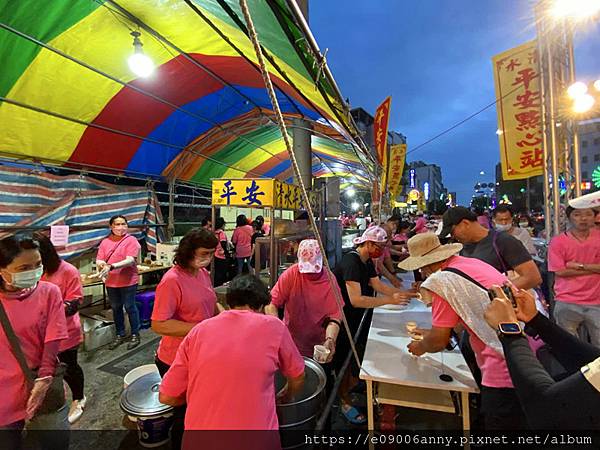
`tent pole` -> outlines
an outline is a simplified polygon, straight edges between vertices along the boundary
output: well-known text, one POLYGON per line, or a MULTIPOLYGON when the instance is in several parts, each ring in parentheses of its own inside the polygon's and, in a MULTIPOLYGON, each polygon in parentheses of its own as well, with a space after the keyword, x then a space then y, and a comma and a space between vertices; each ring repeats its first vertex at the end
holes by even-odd
POLYGON ((174 210, 175 188, 175 179, 171 179, 169 182, 169 197, 168 216, 167 239, 167 241, 171 241, 174 235, 175 229, 174 210))

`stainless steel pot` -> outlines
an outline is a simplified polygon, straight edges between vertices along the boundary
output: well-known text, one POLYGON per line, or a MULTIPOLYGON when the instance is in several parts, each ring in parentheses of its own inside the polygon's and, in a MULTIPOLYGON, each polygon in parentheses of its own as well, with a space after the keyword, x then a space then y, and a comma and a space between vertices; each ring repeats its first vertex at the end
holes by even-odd
MULTIPOLYGON (((305 378, 304 385, 300 393, 296 397, 295 401, 290 403, 282 403, 278 401, 276 406, 280 429, 283 430, 288 430, 293 428, 306 429, 314 428, 314 424, 318 415, 322 408, 325 397, 326 375, 321 366, 312 359, 305 357, 305 378)), ((277 393, 286 388, 287 382, 284 376, 277 372, 275 378, 275 387, 277 393)))
POLYGON ((158 399, 161 380, 159 372, 154 372, 145 375, 137 379, 123 391, 120 401, 120 407, 126 414, 140 418, 146 418, 159 416, 167 414, 171 412, 173 408, 171 406, 160 403, 158 399))

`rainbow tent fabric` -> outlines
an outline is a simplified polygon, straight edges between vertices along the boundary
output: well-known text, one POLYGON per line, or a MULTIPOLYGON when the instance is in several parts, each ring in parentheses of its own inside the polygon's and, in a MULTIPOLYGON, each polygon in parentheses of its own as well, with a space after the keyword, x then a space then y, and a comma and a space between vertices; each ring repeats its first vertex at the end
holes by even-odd
MULTIPOLYGON (((234 177, 269 177, 290 181, 293 171, 258 66, 237 0, 50 0, 0 0, 0 60, 3 68, 0 77, 0 156, 158 179, 177 179, 209 187, 211 178, 234 177), (153 59, 157 69, 150 78, 136 78, 126 63, 133 50, 132 31, 140 31, 144 52, 153 59)), ((355 184, 366 184, 373 164, 369 154, 356 143, 360 140, 343 101, 322 69, 287 0, 250 0, 248 4, 269 62, 268 66, 286 121, 292 128, 299 118, 312 124, 313 176, 340 176, 355 184)))

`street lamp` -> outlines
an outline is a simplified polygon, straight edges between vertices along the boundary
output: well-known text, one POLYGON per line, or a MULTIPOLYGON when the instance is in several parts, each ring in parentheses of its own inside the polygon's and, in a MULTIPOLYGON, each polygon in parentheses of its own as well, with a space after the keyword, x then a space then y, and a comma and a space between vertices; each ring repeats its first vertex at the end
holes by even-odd
POLYGON ((558 18, 572 18, 576 20, 582 20, 593 16, 600 12, 600 0, 555 0, 554 4, 551 11, 554 16, 558 18))
POLYGON ((575 100, 579 97, 584 95, 587 93, 588 89, 585 83, 578 81, 569 86, 567 90, 567 94, 571 99, 575 100))
MULTIPOLYGON (((572 111, 577 114, 582 114, 591 110, 594 106, 596 99, 589 93, 588 85, 581 81, 577 81, 569 86, 567 93, 568 97, 573 100, 572 111)), ((594 90, 596 90, 596 84, 600 85, 600 80, 596 80, 592 85, 594 90)))
POLYGON ((584 94, 574 100, 573 109, 574 112, 580 114, 585 113, 591 110, 594 105, 595 101, 594 97, 588 94, 584 94))

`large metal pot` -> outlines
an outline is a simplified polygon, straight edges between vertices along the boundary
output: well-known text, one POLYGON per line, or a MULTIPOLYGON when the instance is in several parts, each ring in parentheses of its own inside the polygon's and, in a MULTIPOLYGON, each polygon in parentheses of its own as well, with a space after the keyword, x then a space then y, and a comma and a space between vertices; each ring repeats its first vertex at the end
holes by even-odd
POLYGON ((157 371, 146 374, 135 380, 123 391, 120 401, 120 407, 127 415, 135 417, 137 425, 139 442, 142 446, 151 448, 163 445, 170 440, 170 431, 173 421, 173 407, 160 403, 158 399, 161 377, 157 371))
MULTIPOLYGON (((288 403, 281 403, 278 399, 276 407, 279 423, 280 430, 298 429, 305 430, 313 428, 317 418, 322 408, 325 397, 326 375, 321 366, 313 360, 305 357, 305 378, 304 385, 300 393, 296 397, 294 402, 288 403)), ((277 393, 286 387, 287 382, 285 377, 281 373, 277 372, 275 378, 275 387, 277 393)))

